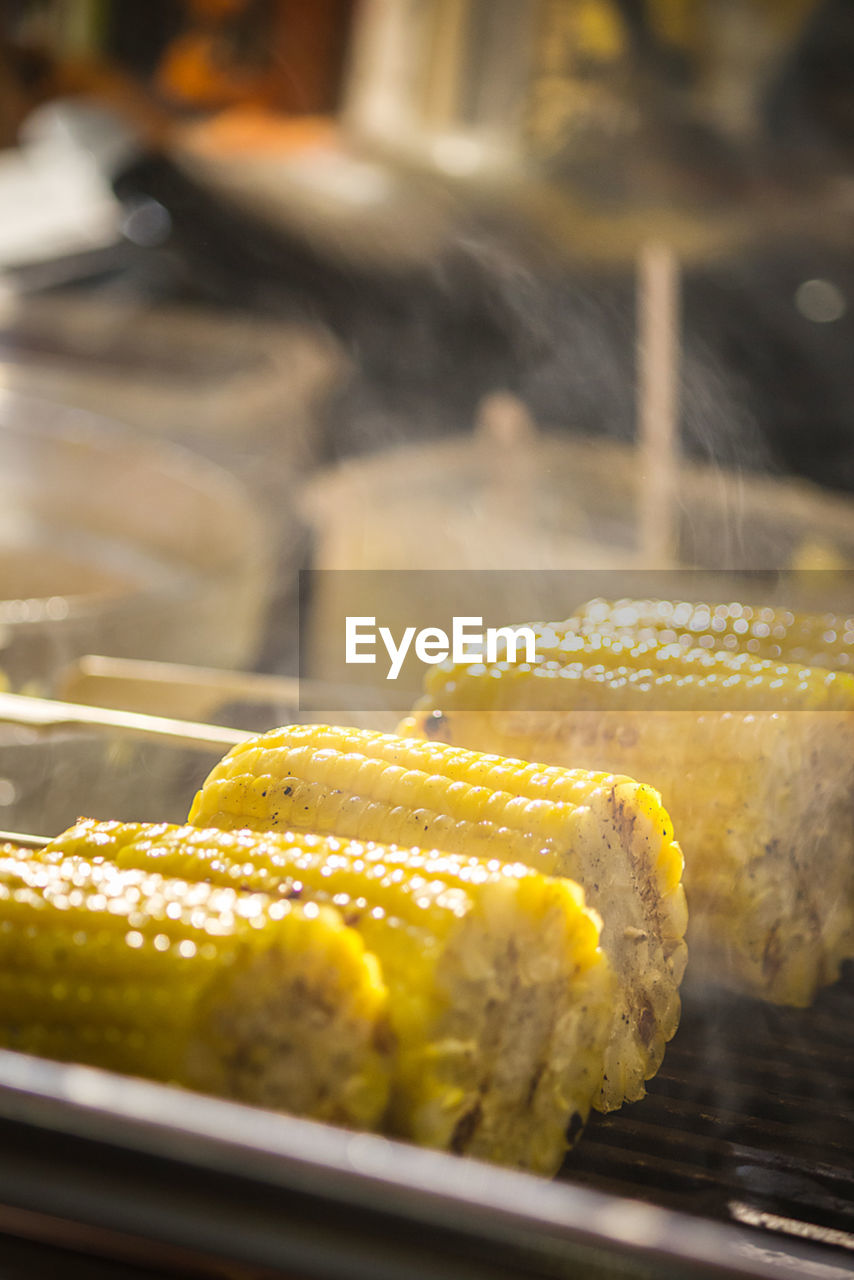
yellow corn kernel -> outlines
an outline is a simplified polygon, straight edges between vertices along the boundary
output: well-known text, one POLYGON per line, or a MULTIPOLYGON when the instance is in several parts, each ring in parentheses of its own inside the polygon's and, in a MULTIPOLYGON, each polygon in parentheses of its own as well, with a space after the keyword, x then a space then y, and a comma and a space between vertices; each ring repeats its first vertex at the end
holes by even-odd
POLYGON ((5 846, 0 857, 0 1043, 4 1047, 152 1078, 252 1103, 355 1127, 375 1127, 385 1108, 391 1075, 386 990, 375 958, 333 908, 311 904, 304 907, 266 897, 75 858, 37 859, 5 846))
POLYGON ((656 792, 627 778, 547 767, 371 731, 313 726, 289 726, 252 739, 231 751, 212 771, 191 808, 191 823, 228 829, 310 829, 360 839, 429 846, 469 856, 520 862, 544 873, 576 879, 603 920, 602 945, 617 976, 615 1027, 606 1053, 603 1084, 594 1104, 606 1110, 643 1095, 644 1081, 656 1072, 680 1016, 678 988, 684 970, 686 910, 681 884, 682 854, 656 792))
POLYGON ((332 903, 380 961, 387 987, 395 1053, 388 1129, 421 1143, 552 1174, 566 1149, 566 1131, 579 1132, 601 1078, 603 1049, 611 1027, 612 978, 599 946, 599 920, 585 907, 581 890, 569 881, 549 879, 524 866, 502 866, 451 855, 293 833, 266 833, 83 821, 53 842, 42 857, 61 860, 70 854, 97 855, 119 864, 303 902, 332 903))
POLYGON ((854 673, 854 618, 841 614, 808 614, 772 606, 754 606, 742 603, 717 604, 651 599, 624 599, 613 602, 597 599, 582 606, 566 626, 580 633, 601 633, 638 642, 652 641, 658 644, 677 644, 684 648, 719 649, 792 665, 854 673))

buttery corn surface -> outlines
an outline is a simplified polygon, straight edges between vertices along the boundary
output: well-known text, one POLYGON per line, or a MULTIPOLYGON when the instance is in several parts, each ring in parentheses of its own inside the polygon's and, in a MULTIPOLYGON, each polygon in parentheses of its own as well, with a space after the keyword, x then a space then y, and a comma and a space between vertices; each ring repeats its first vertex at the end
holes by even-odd
POLYGON ((534 624, 539 662, 532 668, 528 663, 444 664, 431 668, 425 680, 426 708, 448 710, 512 709, 551 710, 681 710, 720 711, 854 710, 854 675, 817 668, 807 668, 714 648, 687 648, 678 642, 663 644, 654 638, 638 639, 624 631, 576 631, 571 620, 566 623, 534 624))
MULTIPOLYGON (((691 977, 720 982, 781 1003, 808 1004, 818 987, 836 978, 842 958, 854 951, 854 844, 851 797, 854 780, 854 678, 844 672, 799 667, 726 650, 687 648, 678 637, 665 645, 631 634, 632 610, 648 621, 646 608, 623 601, 620 612, 595 601, 588 608, 592 632, 581 630, 577 619, 541 626, 543 666, 532 672, 493 667, 435 668, 426 679, 426 697, 401 729, 478 749, 532 754, 555 763, 582 762, 590 767, 627 771, 656 785, 673 817, 686 853, 685 883, 690 914, 691 977)), ((809 630, 803 622, 799 644, 809 630)))
POLYGON ((566 1130, 580 1131, 601 1076, 603 1049, 610 1029, 612 980, 599 946, 599 921, 584 905, 582 891, 569 881, 549 879, 522 865, 507 866, 443 854, 292 833, 255 833, 83 821, 53 842, 43 856, 53 859, 94 852, 120 866, 150 869, 292 900, 333 903, 380 961, 390 995, 389 1015, 396 1048, 388 1127, 419 1142, 552 1173, 564 1155, 566 1130))
POLYGON ((212 771, 192 805, 191 823, 228 829, 303 829, 408 845, 421 844, 464 855, 524 863, 536 870, 577 880, 603 920, 602 945, 618 978, 614 1025, 605 1057, 604 1079, 595 1104, 606 1110, 643 1095, 644 1083, 659 1067, 666 1043, 677 1027, 680 1009, 678 991, 685 963, 685 903, 681 885, 682 855, 656 791, 626 778, 543 766, 370 731, 310 725, 286 727, 252 739, 232 750, 212 771))
POLYGON ((387 993, 376 961, 333 909, 312 905, 306 909, 259 895, 171 879, 154 873, 66 857, 36 861, 5 845, 0 860, 0 1042, 4 1047, 138 1075, 354 1126, 374 1126, 387 1103, 391 1060, 385 1047, 387 993))
POLYGON ((569 625, 581 632, 628 636, 636 642, 651 640, 659 644, 675 643, 685 648, 718 649, 803 667, 854 672, 854 618, 841 614, 826 613, 820 614, 799 613, 785 608, 758 606, 735 602, 729 604, 648 599, 624 599, 612 602, 597 598, 577 610, 569 625))

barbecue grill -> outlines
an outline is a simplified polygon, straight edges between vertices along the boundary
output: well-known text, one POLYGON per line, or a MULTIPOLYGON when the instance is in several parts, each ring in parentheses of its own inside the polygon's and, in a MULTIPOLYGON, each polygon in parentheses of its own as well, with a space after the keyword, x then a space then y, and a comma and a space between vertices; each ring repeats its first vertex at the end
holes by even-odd
MULTIPOLYGON (((494 1277, 807 1276, 832 1280, 854 1271, 854 964, 848 963, 841 979, 805 1011, 782 1008, 688 984, 682 1021, 645 1099, 608 1115, 593 1115, 554 1183, 368 1135, 277 1115, 87 1068, 0 1053, 0 1233, 11 1260, 52 1257, 97 1276, 95 1258, 184 1275, 335 1277, 494 1277)), ((0 699, 0 731, 73 752, 83 741, 101 738, 107 770, 119 742, 122 773, 139 781, 135 817, 162 819, 164 796, 153 793, 179 758, 181 786, 190 790, 241 730, 6 695, 0 699)), ((104 816, 115 816, 105 789, 95 799, 104 816)), ((85 809, 89 798, 79 790, 67 803, 85 809)), ((23 815, 11 805, 6 821, 23 815)))

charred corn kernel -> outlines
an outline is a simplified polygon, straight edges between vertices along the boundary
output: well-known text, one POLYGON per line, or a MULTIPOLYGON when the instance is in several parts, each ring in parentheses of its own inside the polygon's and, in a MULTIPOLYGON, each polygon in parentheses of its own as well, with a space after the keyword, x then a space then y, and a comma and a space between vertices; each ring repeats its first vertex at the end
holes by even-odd
POLYGON ((154 873, 72 858, 38 861, 5 846, 0 857, 0 1044, 7 1048, 131 1073, 253 1103, 352 1126, 375 1126, 386 1106, 391 1072, 387 1022, 387 994, 377 962, 333 908, 311 904, 305 908, 261 895, 170 879, 154 873))
POLYGON ((741 654, 635 640, 629 631, 582 633, 573 619, 567 623, 538 626, 542 664, 526 672, 505 665, 436 669, 426 679, 426 698, 402 729, 478 749, 530 755, 558 764, 578 763, 646 778, 661 791, 686 851, 685 885, 691 917, 689 936, 692 978, 717 981, 781 1003, 808 1004, 819 986, 836 978, 842 958, 854 951, 854 843, 850 801, 854 776, 854 677, 841 672, 800 668, 741 654))
POLYGON ((613 602, 597 599, 582 606, 566 626, 585 633, 599 632, 617 637, 627 637, 635 642, 652 641, 658 644, 677 644, 684 648, 719 649, 751 655, 756 658, 813 668, 854 672, 854 617, 829 613, 819 614, 799 613, 783 608, 755 606, 741 603, 717 604, 649 599, 624 599, 613 602))
POLYGON ((555 1172, 566 1149, 566 1132, 579 1133, 601 1078, 603 1049, 611 1027, 612 975, 599 947, 599 919, 585 907, 581 890, 569 881, 545 877, 522 865, 506 866, 450 855, 292 833, 258 833, 83 821, 55 841, 43 856, 54 860, 74 853, 107 858, 118 864, 268 894, 281 899, 333 903, 380 961, 389 992, 389 1015, 396 1048, 388 1129, 422 1143, 549 1173, 555 1172))
POLYGON ((681 885, 682 855, 656 791, 623 777, 552 768, 372 731, 314 726, 290 726, 253 738, 233 749, 212 771, 192 807, 191 820, 195 825, 255 829, 309 829, 361 839, 433 846, 446 851, 525 864, 541 872, 577 880, 603 921, 602 945, 617 976, 614 1031, 606 1049, 604 1079, 594 1105, 606 1110, 643 1095, 645 1080, 655 1073, 680 1017, 678 989, 685 963, 685 902, 681 885))

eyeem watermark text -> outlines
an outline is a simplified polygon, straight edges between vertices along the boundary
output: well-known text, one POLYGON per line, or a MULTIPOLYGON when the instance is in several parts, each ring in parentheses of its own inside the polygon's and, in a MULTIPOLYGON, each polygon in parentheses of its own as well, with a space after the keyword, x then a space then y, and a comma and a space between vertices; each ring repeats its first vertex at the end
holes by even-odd
POLYGON ((411 647, 419 660, 427 664, 437 664, 449 659, 456 664, 479 662, 493 663, 499 661, 535 663, 536 659, 536 637, 533 628, 524 626, 483 627, 483 617, 454 616, 450 635, 439 627, 427 627, 417 631, 414 626, 406 627, 398 642, 389 627, 376 627, 376 618, 371 616, 347 616, 345 626, 345 661, 349 664, 377 664, 377 650, 381 641, 389 662, 386 680, 396 680, 411 647))

